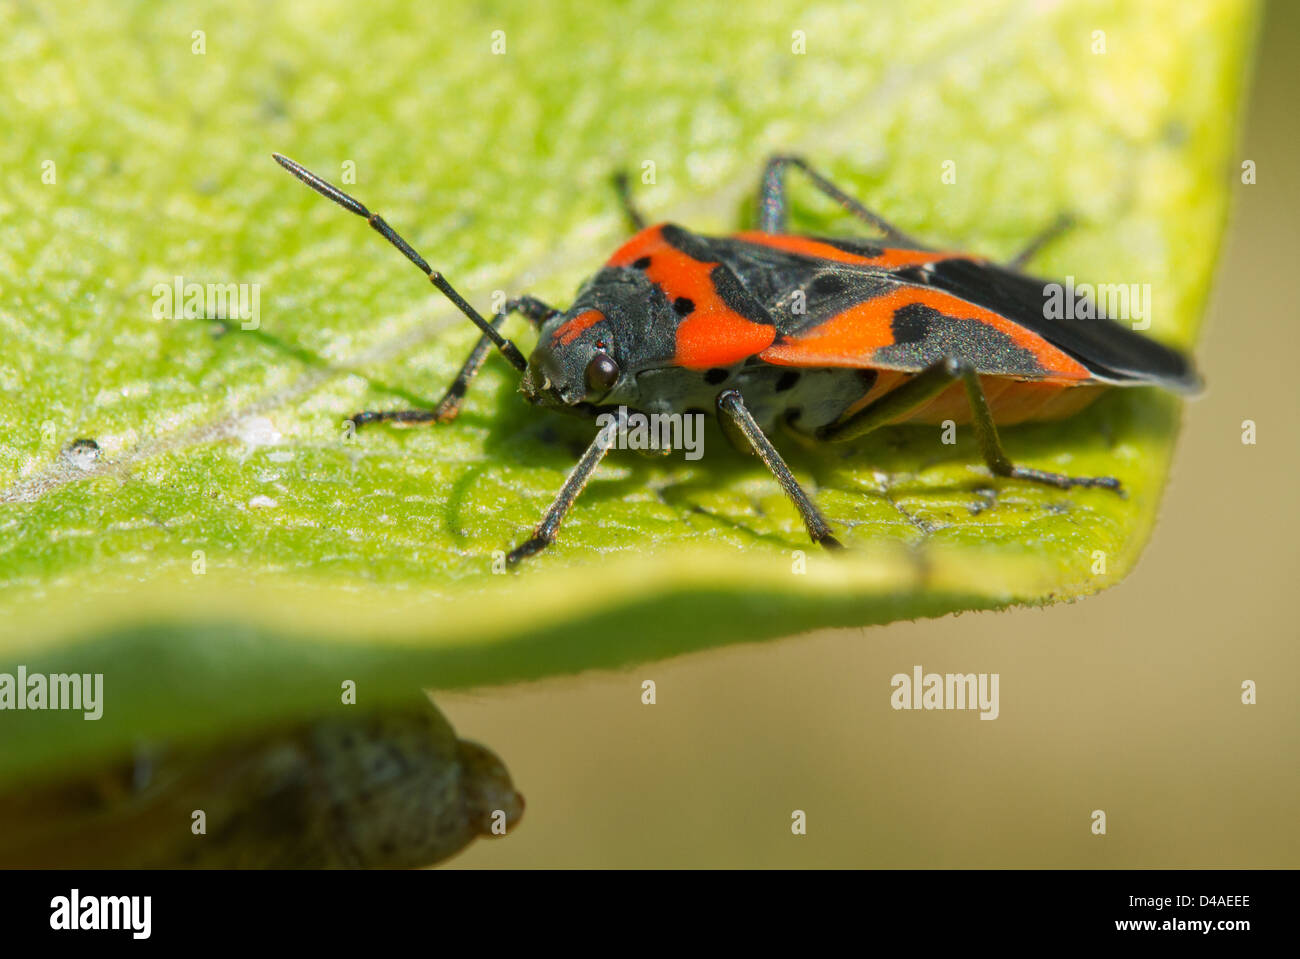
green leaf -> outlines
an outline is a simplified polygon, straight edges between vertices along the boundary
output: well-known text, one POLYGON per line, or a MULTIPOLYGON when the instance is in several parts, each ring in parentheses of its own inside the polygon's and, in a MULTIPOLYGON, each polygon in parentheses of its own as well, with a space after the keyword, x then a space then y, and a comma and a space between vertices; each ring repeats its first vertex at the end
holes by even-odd
MULTIPOLYGON (((197 11, 145 3, 0 7, 0 72, 10 97, 0 151, 8 186, 1 197, 0 670, 104 672, 105 718, 48 712, 7 712, 0 777, 54 773, 149 737, 208 740, 327 710, 351 678, 366 702, 399 701, 416 684, 439 688, 506 682, 807 630, 1079 597, 1120 580, 1132 567, 1154 521, 1178 423, 1179 401, 1150 389, 1115 391, 1072 421, 1005 430, 1010 457, 1044 469, 1121 477, 1130 495, 991 482, 965 429, 956 447, 936 444, 934 429, 891 429, 844 448, 783 447, 851 551, 834 559, 812 552, 795 512, 762 467, 709 433, 703 461, 611 456, 575 507, 556 546, 516 575, 492 575, 492 553, 526 538, 591 434, 591 426, 527 408, 500 357, 491 358, 461 417, 449 426, 343 434, 342 420, 357 409, 435 402, 474 342, 475 331, 364 225, 291 180, 268 157, 276 149, 341 182, 395 225, 477 304, 526 290, 561 305, 625 235, 608 174, 654 162, 655 184, 636 186, 648 214, 716 233, 747 225, 764 155, 796 149, 903 228, 932 242, 1005 258, 1066 210, 1080 225, 1034 261, 1035 272, 1093 282, 1150 283, 1155 305, 1150 336, 1191 349, 1225 220, 1234 136, 1256 10, 1246 2, 894 4, 817 7, 777 0, 736 15, 731 4, 315 4, 310 12, 238 0, 197 11), (261 327, 155 318, 156 286, 185 282, 257 285, 261 327), (63 452, 81 437, 99 443, 94 463, 63 452), (792 572, 796 550, 808 550, 806 575, 792 572)), ((795 182, 795 224, 808 231, 860 234, 860 226, 795 182)))

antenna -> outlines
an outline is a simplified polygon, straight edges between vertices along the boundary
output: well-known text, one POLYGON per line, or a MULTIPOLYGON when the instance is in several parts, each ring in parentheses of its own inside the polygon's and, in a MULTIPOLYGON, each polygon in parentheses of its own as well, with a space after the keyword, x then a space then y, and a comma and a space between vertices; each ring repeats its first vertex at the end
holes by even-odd
POLYGON ((440 273, 436 271, 379 215, 371 212, 360 202, 292 160, 274 152, 273 157, 279 164, 312 189, 346 209, 362 217, 380 234, 426 275, 435 287, 440 291, 467 317, 478 326, 483 333, 518 371, 527 369, 527 361, 515 345, 506 339, 465 300, 440 273))

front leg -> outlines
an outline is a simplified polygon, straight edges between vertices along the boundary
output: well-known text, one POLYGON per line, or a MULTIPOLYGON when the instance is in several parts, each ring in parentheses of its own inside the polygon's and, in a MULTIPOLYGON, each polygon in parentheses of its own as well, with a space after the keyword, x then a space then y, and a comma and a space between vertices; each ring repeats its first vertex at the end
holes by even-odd
POLYGON ((931 366, 845 420, 825 426, 816 433, 819 439, 830 441, 850 440, 892 423, 924 406, 942 393, 958 379, 963 383, 972 411, 973 424, 982 456, 994 475, 1032 481, 1064 489, 1077 486, 1103 488, 1122 493, 1120 481, 1112 477, 1077 477, 1013 465, 1003 450, 995 423, 974 367, 967 362, 953 358, 946 358, 931 366))
MULTIPOLYGON (((412 423, 435 422, 444 423, 453 420, 458 414, 470 386, 495 343, 485 333, 479 339, 471 353, 439 402, 433 409, 414 409, 358 412, 349 418, 357 429, 374 422, 395 422, 412 423)), ((529 295, 507 301, 491 322, 492 329, 496 331, 510 314, 518 312, 527 317, 536 327, 558 311, 529 295)))
POLYGON ((725 430, 734 429, 744 438, 772 473, 800 513, 811 539, 829 550, 843 549, 842 545, 832 534, 829 524, 808 496, 747 408, 740 391, 732 389, 721 392, 717 398, 719 417, 725 430))
POLYGON ((615 444, 620 433, 626 426, 625 412, 620 411, 617 418, 602 428, 566 479, 555 499, 534 532, 532 537, 509 552, 506 557, 507 566, 513 567, 520 561, 541 551, 552 543, 565 516, 587 484, 595 470, 608 452, 615 444))

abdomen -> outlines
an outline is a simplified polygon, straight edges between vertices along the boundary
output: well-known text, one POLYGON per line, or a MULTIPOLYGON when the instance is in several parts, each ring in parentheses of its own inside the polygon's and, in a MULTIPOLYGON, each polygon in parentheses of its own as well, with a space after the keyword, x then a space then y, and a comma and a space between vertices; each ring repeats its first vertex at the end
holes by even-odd
MULTIPOLYGON (((980 376, 979 380, 995 422, 1000 425, 1013 425, 1024 422, 1058 420, 1075 414, 1091 404, 1107 387, 1100 384, 1070 386, 1040 381, 1026 381, 1000 376, 980 376)), ((970 403, 963 384, 958 381, 923 406, 897 419, 894 423, 929 424, 938 425, 949 419, 960 425, 970 423, 972 417, 970 403)), ((896 389, 915 374, 882 370, 868 392, 844 412, 847 417, 896 389)))

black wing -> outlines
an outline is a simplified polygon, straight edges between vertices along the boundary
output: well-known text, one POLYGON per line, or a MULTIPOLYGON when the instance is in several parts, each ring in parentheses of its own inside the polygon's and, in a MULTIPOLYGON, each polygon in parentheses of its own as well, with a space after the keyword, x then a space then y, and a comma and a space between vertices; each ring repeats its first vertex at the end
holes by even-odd
POLYGON ((1178 352, 1137 333, 1129 327, 1104 316, 1088 319, 1049 319, 1043 315, 1047 288, 1052 281, 1033 278, 990 263, 961 259, 947 259, 922 268, 910 268, 896 274, 901 278, 930 286, 996 312, 1040 336, 1087 367, 1097 379, 1119 385, 1153 385, 1188 394, 1199 390, 1202 382, 1188 359, 1178 352))

